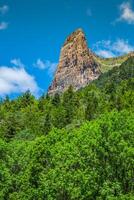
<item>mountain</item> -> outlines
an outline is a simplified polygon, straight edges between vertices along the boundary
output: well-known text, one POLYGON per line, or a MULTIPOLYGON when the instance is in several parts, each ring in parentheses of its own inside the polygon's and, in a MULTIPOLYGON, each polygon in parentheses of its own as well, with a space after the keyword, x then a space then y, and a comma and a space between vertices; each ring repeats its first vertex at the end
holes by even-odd
POLYGON ((108 85, 108 83, 112 85, 113 83, 117 85, 118 83, 119 85, 121 81, 130 80, 128 79, 134 78, 134 57, 132 56, 130 57, 124 62, 119 66, 114 67, 110 70, 106 72, 101 74, 98 79, 93 82, 100 88, 104 88, 107 83, 108 85))
POLYGON ((87 85, 90 82, 95 79, 99 77, 100 74, 99 65, 94 58, 94 56, 92 52, 88 49, 87 43, 84 32, 80 29, 78 29, 69 36, 66 40, 61 50, 60 58, 56 73, 53 81, 51 86, 49 88, 48 93, 51 94, 58 92, 62 92, 66 90, 71 84, 76 90, 87 85))
POLYGON ((108 59, 102 60, 98 57, 92 56, 92 63, 96 59, 104 64, 96 67, 96 71, 102 72, 100 76, 85 87, 77 91, 70 87, 60 95, 57 93, 54 95, 44 95, 37 99, 28 91, 15 99, 6 98, 0 101, 0 200, 81 200, 134 200, 134 176, 133 172, 134 160, 134 57, 129 58, 119 66, 115 65, 118 60, 119 64, 123 59, 125 60, 128 56, 116 59, 108 59), (105 66, 108 62, 113 64, 105 66), (104 69, 104 73, 100 70, 104 69))
POLYGON ((68 89, 71 84, 75 90, 77 90, 84 87, 94 80, 98 78, 103 73, 108 71, 114 67, 118 67, 130 57, 134 55, 134 53, 133 52, 126 55, 114 58, 109 58, 105 59, 98 56, 89 49, 87 43, 85 35, 82 29, 77 29, 77 30, 67 37, 63 46, 61 49, 60 57, 58 66, 55 74, 54 79, 48 90, 48 94, 52 95, 56 93, 60 93, 63 92, 68 89))

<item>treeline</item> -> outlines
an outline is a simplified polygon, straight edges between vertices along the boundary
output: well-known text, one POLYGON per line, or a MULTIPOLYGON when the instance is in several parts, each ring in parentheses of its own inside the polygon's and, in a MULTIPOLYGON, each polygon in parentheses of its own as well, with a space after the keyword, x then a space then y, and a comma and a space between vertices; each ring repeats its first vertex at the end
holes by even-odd
POLYGON ((72 86, 62 95, 56 94, 52 97, 47 96, 43 95, 38 101, 28 90, 26 93, 14 100, 10 100, 8 97, 0 103, 0 137, 6 139, 7 141, 16 137, 22 138, 27 137, 33 138, 37 136, 44 135, 48 134, 51 129, 55 128, 64 128, 67 126, 79 126, 86 120, 91 120, 95 119, 105 112, 109 112, 115 109, 119 111, 123 109, 133 109, 134 101, 134 58, 128 58, 130 59, 121 66, 122 67, 117 68, 117 67, 101 76, 99 79, 80 91, 74 92, 72 86))
POLYGON ((10 100, 7 96, 0 104, 0 198, 2 200, 53 200, 57 199, 70 200, 74 199, 93 200, 134 200, 134 58, 129 58, 126 62, 101 76, 99 79, 80 91, 75 92, 71 86, 68 90, 61 95, 56 94, 52 97, 44 95, 37 100, 29 91, 14 100, 10 100))

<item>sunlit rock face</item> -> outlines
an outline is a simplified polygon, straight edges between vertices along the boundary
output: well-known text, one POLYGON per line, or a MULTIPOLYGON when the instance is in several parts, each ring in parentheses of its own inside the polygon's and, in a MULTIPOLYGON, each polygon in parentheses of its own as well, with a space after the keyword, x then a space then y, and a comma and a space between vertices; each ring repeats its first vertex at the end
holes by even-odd
POLYGON ((92 53, 89 49, 87 45, 87 43, 84 32, 80 29, 78 29, 69 36, 66 40, 61 50, 59 63, 55 74, 54 79, 50 87, 49 88, 48 93, 51 94, 60 93, 64 91, 71 85, 72 85, 75 90, 77 90, 85 86, 90 82, 95 79, 97 79, 100 74, 99 67, 97 63, 95 62, 94 57, 92 53))

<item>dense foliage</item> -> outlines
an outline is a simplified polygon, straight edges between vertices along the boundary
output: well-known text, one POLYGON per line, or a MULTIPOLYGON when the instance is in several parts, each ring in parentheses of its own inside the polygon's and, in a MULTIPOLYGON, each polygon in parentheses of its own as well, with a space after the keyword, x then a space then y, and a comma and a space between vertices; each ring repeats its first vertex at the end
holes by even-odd
POLYGON ((37 100, 29 91, 14 100, 10 100, 7 96, 0 104, 0 200, 71 200, 75 199, 92 200, 134 200, 134 58, 129 58, 122 66, 115 68, 101 76, 99 79, 80 91, 74 92, 72 86, 62 95, 56 94, 52 97, 46 95, 37 100))

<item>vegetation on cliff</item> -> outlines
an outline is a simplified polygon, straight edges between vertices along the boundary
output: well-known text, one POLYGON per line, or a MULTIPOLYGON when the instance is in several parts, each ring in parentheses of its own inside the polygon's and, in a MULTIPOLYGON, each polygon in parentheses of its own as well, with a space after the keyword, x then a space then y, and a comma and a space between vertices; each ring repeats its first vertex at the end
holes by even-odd
POLYGON ((60 200, 71 200, 75 199, 89 200, 133 200, 134 198, 134 59, 132 56, 119 67, 114 68, 110 71, 100 76, 100 78, 81 90, 74 92, 71 85, 68 90, 61 95, 56 94, 52 97, 46 95, 37 100, 29 91, 14 100, 10 100, 7 96, 0 104, 0 199, 3 200, 60 200))

